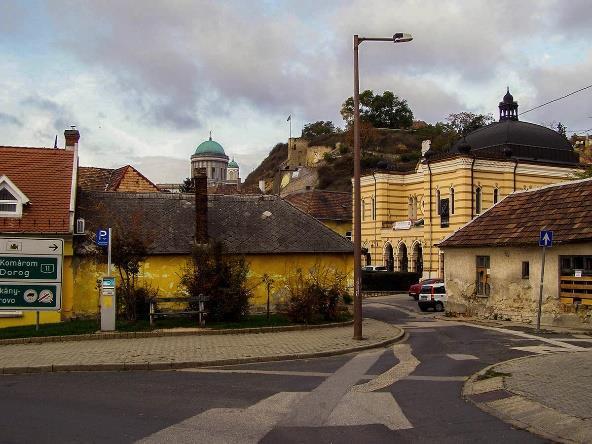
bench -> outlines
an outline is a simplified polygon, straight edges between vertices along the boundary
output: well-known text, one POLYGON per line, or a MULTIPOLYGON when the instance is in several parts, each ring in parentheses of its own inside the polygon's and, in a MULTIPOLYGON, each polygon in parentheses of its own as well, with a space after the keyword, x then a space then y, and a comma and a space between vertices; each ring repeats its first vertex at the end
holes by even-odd
POLYGON ((198 315, 199 323, 201 327, 205 326, 205 319, 207 312, 205 309, 205 302, 209 301, 209 296, 201 294, 197 296, 181 297, 158 297, 150 302, 149 316, 150 320, 150 326, 154 326, 155 318, 160 317, 189 316, 187 315, 198 315), (191 303, 197 303, 198 307, 198 310, 176 310, 162 311, 158 309, 159 305, 163 303, 167 304, 172 303, 186 303, 188 308, 191 303))

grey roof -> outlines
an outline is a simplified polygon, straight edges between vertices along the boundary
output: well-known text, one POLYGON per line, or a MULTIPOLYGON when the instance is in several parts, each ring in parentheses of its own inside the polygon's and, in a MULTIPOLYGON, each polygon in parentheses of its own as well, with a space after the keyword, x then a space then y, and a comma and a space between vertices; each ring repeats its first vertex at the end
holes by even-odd
MULTIPOLYGON (((244 254, 320 253, 353 253, 353 244, 312 217, 302 212, 277 196, 243 195, 209 195, 208 200, 208 233, 211 238, 223 242, 229 253, 244 254)), ((142 234, 151 240, 150 249, 152 254, 186 254, 191 251, 195 230, 195 197, 190 194, 95 192, 81 192, 78 197, 77 217, 85 218, 87 231, 93 232, 108 221, 119 221, 123 224, 138 227, 142 234)))
MULTIPOLYGON (((568 140, 558 132, 540 125, 526 122, 511 120, 498 121, 469 133, 466 137, 466 141, 471 147, 471 152, 477 156, 491 154, 504 154, 504 148, 510 148, 511 158, 526 159, 545 162, 578 164, 578 156, 568 140)), ((458 148, 464 139, 459 139, 451 149, 450 153, 459 153, 458 148)))

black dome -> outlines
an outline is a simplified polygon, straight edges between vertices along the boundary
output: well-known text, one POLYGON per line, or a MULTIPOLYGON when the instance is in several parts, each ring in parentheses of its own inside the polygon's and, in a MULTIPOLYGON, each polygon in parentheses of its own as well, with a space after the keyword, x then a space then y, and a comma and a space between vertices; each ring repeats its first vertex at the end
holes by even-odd
MULTIPOLYGON (((569 141, 563 136, 554 130, 535 124, 513 120, 503 120, 478 129, 466 135, 466 142, 471 146, 473 154, 494 155, 507 155, 506 148, 511 148, 513 158, 562 163, 578 163, 578 157, 569 141)), ((463 152, 458 148, 464 143, 462 138, 452 146, 451 153, 463 152)))
POLYGON ((512 95, 509 91, 509 86, 507 89, 507 93, 505 94, 503 98, 503 102, 506 103, 510 104, 513 103, 514 99, 512 95))

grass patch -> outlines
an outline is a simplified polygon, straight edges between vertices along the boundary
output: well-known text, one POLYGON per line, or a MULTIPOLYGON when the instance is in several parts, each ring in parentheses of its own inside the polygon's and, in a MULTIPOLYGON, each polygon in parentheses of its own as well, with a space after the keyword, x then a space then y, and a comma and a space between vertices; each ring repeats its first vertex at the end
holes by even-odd
POLYGON ((511 376, 511 373, 509 373, 499 372, 492 369, 488 369, 485 373, 481 374, 477 377, 477 381, 484 380, 497 377, 504 377, 511 376))
MULTIPOLYGON (((0 328, 0 339, 10 339, 36 337, 67 336, 74 335, 91 334, 97 332, 100 328, 99 321, 92 319, 66 321, 61 323, 41 324, 39 331, 35 331, 35 325, 0 328)), ((155 326, 151 327, 148 320, 139 320, 135 322, 117 321, 117 332, 139 332, 177 328, 188 328, 197 327, 197 320, 188 317, 180 318, 161 318, 156 320, 155 326)), ((253 328, 270 327, 294 325, 287 317, 279 314, 271 314, 269 320, 264 314, 248 315, 242 322, 216 322, 206 323, 206 328, 217 329, 230 329, 253 328)), ((350 320, 352 316, 348 314, 339 319, 340 322, 350 320)))

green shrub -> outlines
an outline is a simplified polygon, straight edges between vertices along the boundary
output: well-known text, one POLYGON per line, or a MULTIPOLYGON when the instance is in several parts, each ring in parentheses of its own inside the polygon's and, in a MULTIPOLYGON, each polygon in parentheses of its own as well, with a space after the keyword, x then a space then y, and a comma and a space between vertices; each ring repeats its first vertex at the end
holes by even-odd
POLYGON ((322 322, 332 322, 337 320, 345 309, 341 302, 348 293, 345 287, 346 276, 332 268, 316 265, 305 273, 299 268, 289 279, 288 284, 290 296, 284 311, 286 316, 293 322, 306 324, 322 322))
POLYGON ((418 282, 421 276, 419 273, 411 272, 368 272, 362 271, 362 291, 407 291, 411 285, 418 282))

